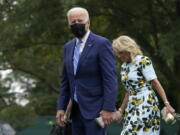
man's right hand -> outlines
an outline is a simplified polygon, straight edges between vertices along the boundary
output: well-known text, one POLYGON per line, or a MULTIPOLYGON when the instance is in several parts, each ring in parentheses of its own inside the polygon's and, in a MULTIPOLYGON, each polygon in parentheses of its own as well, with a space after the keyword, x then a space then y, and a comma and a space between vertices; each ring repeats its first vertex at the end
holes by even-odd
POLYGON ((56 114, 56 121, 60 126, 64 127, 65 126, 64 122, 64 118, 65 112, 64 110, 58 110, 56 114))

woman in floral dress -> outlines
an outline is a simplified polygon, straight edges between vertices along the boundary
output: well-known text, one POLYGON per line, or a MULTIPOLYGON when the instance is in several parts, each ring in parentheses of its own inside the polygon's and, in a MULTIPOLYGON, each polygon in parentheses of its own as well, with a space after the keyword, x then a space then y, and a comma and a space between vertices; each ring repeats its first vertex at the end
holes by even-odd
POLYGON ((149 57, 143 55, 139 47, 134 40, 127 36, 121 36, 113 41, 113 47, 117 56, 118 56, 123 63, 121 69, 121 80, 125 86, 126 92, 122 103, 120 107, 116 113, 124 113, 124 118, 123 129, 120 135, 159 135, 160 129, 160 111, 158 107, 158 100, 156 94, 152 88, 152 84, 154 86, 164 103, 167 108, 168 112, 169 112, 175 115, 175 111, 170 104, 162 87, 156 76, 152 63, 149 57))

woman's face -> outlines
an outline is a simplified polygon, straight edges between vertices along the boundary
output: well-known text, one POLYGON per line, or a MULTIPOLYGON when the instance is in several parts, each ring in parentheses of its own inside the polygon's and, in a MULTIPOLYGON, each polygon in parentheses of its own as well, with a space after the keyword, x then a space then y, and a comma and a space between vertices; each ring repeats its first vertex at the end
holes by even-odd
POLYGON ((131 62, 132 61, 130 55, 130 53, 126 51, 119 51, 118 54, 119 58, 120 56, 121 61, 126 62, 131 62))

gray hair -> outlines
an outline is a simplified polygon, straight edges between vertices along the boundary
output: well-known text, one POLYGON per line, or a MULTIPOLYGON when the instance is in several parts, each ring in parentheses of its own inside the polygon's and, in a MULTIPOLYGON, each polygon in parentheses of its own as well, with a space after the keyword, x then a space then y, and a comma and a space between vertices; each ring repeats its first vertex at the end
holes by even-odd
POLYGON ((88 11, 84 8, 80 7, 73 7, 75 8, 71 8, 69 11, 68 9, 67 16, 69 22, 69 17, 72 12, 77 12, 78 11, 84 13, 85 17, 85 20, 88 21, 89 19, 89 15, 88 11))

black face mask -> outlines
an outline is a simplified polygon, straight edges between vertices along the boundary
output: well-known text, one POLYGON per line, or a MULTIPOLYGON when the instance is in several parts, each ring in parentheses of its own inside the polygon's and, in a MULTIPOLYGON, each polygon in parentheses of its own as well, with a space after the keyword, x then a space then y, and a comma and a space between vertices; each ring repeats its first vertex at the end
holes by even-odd
POLYGON ((71 32, 76 36, 74 37, 81 38, 85 35, 86 31, 85 28, 85 24, 74 24, 72 25, 71 26, 71 32))

